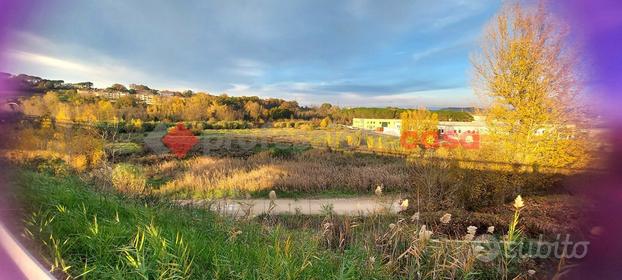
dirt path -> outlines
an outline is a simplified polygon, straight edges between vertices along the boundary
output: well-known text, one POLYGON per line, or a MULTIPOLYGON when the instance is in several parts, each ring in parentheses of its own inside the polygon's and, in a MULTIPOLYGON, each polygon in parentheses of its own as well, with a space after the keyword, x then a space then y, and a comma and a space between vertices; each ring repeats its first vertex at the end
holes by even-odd
MULTIPOLYGON (((298 199, 279 199, 275 200, 274 205, 270 212, 274 214, 292 214, 297 213, 309 215, 326 213, 328 209, 332 209, 333 213, 341 215, 368 215, 372 213, 383 211, 387 211, 395 213, 399 210, 399 201, 386 198, 380 199, 373 197, 358 197, 356 198, 298 199)), ((263 213, 267 213, 271 206, 269 199, 219 199, 217 200, 179 200, 178 203, 185 206, 192 205, 203 207, 207 207, 211 210, 227 215, 234 216, 255 216, 263 213)))

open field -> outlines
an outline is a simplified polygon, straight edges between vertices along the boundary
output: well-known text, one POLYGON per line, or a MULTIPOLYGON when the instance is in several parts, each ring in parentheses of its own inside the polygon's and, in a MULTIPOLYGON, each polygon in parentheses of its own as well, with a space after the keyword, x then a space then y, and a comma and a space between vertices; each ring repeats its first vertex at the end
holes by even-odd
MULTIPOLYGON (((15 181, 20 190, 20 197, 25 203, 26 238, 37 242, 31 245, 38 250, 58 276, 69 275, 89 278, 114 277, 129 279, 167 275, 171 277, 210 279, 286 278, 329 279, 410 279, 416 275, 434 277, 494 279, 503 274, 520 275, 530 268, 538 269, 540 276, 552 273, 547 264, 550 260, 538 260, 520 264, 514 259, 501 268, 501 259, 485 262, 478 261, 472 247, 468 243, 451 241, 444 238, 460 238, 464 229, 458 229, 464 224, 475 224, 484 229, 492 224, 489 217, 482 216, 479 224, 456 212, 449 224, 438 223, 438 214, 423 214, 420 220, 411 219, 409 214, 372 216, 368 218, 335 216, 328 212, 323 215, 306 217, 294 215, 276 216, 269 215, 246 221, 222 218, 209 211, 196 208, 182 208, 164 202, 128 199, 106 192, 96 192, 75 177, 58 178, 22 170, 15 181), (420 225, 425 222, 434 232, 432 239, 421 235, 420 225)), ((501 233, 505 230, 497 222, 493 222, 501 233)))
MULTIPOLYGON (((404 148, 400 141, 400 137, 361 129, 351 129, 344 127, 335 127, 324 129, 265 128, 249 129, 232 129, 204 130, 199 134, 200 144, 194 149, 193 155, 228 156, 248 156, 269 146, 276 146, 281 148, 294 147, 298 149, 308 149, 313 148, 334 151, 354 152, 358 155, 365 154, 383 155, 392 157, 437 159, 454 161, 455 165, 464 168, 483 170, 514 170, 518 167, 528 172, 561 173, 567 174, 586 171, 595 172, 602 172, 598 152, 594 151, 593 166, 580 168, 540 165, 537 170, 533 170, 533 165, 523 165, 496 160, 482 160, 483 155, 490 157, 495 151, 488 148, 492 141, 485 135, 481 135, 479 141, 481 147, 474 149, 452 148, 439 148, 431 152, 421 147, 409 148, 404 148)), ((598 146, 602 144, 602 139, 591 139, 598 146)))
MULTIPOLYGON (((527 206, 521 212, 519 238, 527 240, 541 235, 554 240, 557 233, 579 233, 581 218, 591 205, 563 192, 567 175, 527 172, 509 172, 504 169, 469 168, 451 160, 439 160, 416 154, 406 157, 380 153, 348 148, 347 139, 359 131, 333 129, 304 131, 291 129, 258 129, 254 130, 209 130, 201 132, 202 141, 225 143, 226 149, 206 150, 198 146, 184 159, 151 150, 143 133, 120 135, 123 141, 101 145, 101 149, 114 152, 114 156, 96 158, 87 156, 98 149, 94 141, 82 148, 77 144, 61 145, 64 133, 48 134, 44 131, 25 131, 49 140, 25 142, 39 150, 13 150, 6 153, 22 170, 16 180, 26 203, 23 209, 27 237, 57 275, 113 275, 120 278, 134 278, 167 275, 183 278, 310 278, 409 279, 420 273, 430 277, 495 279, 502 275, 524 275, 530 267, 546 275, 555 275, 555 259, 497 259, 485 262, 479 261, 473 245, 463 241, 468 227, 477 227, 477 237, 488 238, 486 229, 493 226, 495 241, 510 231, 515 208, 509 204, 518 193, 524 195, 527 206), (257 211, 230 216, 219 208, 223 199, 256 202, 257 211), (379 207, 363 216, 347 211, 357 207, 340 202, 358 200, 372 205, 391 204, 392 209, 379 207), (332 202, 298 211, 294 207, 309 199, 332 202), (341 133, 346 145, 329 147, 334 133, 341 133), (446 224, 441 218, 449 214, 453 217, 446 224), (270 191, 275 191, 276 200, 270 199, 270 191)), ((89 139, 90 132, 79 137, 89 139)))
POLYGON ((399 137, 360 130, 343 128, 319 129, 270 128, 266 129, 224 130, 205 130, 200 136, 209 143, 222 143, 222 141, 247 142, 261 144, 261 145, 277 143, 295 145, 304 147, 327 148, 338 150, 347 150, 363 152, 392 153, 398 155, 405 155, 407 151, 400 146, 399 137))
POLYGON ((170 178, 170 180, 159 188, 160 193, 185 193, 200 197, 245 196, 246 194, 253 196, 264 194, 271 190, 276 190, 280 193, 319 194, 326 192, 349 194, 371 194, 377 186, 384 185, 389 192, 405 191, 413 185, 412 172, 408 167, 405 159, 397 159, 367 155, 358 156, 320 150, 294 151, 287 149, 261 152, 246 158, 230 157, 223 158, 204 156, 182 161, 166 161, 151 167, 149 174, 170 178))

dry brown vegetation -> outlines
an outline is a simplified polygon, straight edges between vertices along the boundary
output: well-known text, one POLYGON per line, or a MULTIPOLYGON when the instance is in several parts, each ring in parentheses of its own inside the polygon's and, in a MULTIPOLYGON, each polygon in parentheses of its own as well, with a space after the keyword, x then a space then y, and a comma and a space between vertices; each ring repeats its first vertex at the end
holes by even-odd
POLYGON ((174 159, 166 160, 147 168, 146 176, 162 182, 157 188, 158 194, 176 197, 212 198, 227 197, 261 196, 272 190, 297 196, 312 196, 325 194, 343 194, 372 195, 377 186, 383 186, 383 191, 393 195, 411 199, 415 208, 424 211, 435 211, 445 209, 460 209, 473 210, 501 205, 519 194, 548 194, 558 191, 554 186, 564 178, 560 175, 531 172, 510 172, 503 170, 483 170, 475 168, 464 168, 460 163, 450 160, 427 159, 418 155, 406 158, 331 151, 318 149, 313 149, 283 155, 265 151, 246 157, 220 157, 202 156, 181 161, 174 159))
POLYGON ((173 179, 160 188, 163 193, 180 192, 203 196, 236 195, 274 189, 283 191, 312 193, 316 193, 328 190, 336 190, 359 193, 371 193, 376 186, 382 184, 390 191, 407 190, 413 183, 413 172, 404 159, 386 158, 336 153, 318 150, 310 150, 283 158, 273 156, 268 152, 262 152, 247 158, 230 158, 198 157, 183 162, 173 161, 163 162, 155 166, 151 172, 163 176, 169 176, 173 179))
MULTIPOLYGON (((408 158, 360 153, 356 151, 304 147, 295 145, 273 146, 266 148, 249 148, 245 155, 239 157, 220 153, 216 156, 199 156, 185 160, 180 160, 152 154, 141 157, 137 155, 121 158, 106 157, 103 147, 97 133, 87 130, 68 130, 47 128, 37 129, 26 128, 19 132, 23 142, 9 154, 20 161, 31 162, 37 170, 49 170, 55 174, 66 173, 67 166, 79 172, 89 173, 103 185, 112 186, 123 193, 134 192, 138 195, 152 193, 175 197, 213 198, 220 197, 262 196, 271 190, 296 196, 337 195, 371 195, 376 187, 382 185, 385 192, 408 198, 422 211, 432 211, 455 208, 471 210, 500 205, 518 194, 549 193, 562 176, 534 171, 514 170, 508 165, 473 163, 486 149, 475 151, 441 149, 411 154, 408 158), (132 165, 119 168, 126 161, 132 165), (137 182, 130 188, 126 182, 137 182), (41 150, 45 153, 34 153, 41 150)), ((239 137, 237 133, 228 134, 219 130, 219 137, 239 137)), ((331 135, 332 131, 317 131, 318 135, 331 135)), ((273 134, 275 130, 265 129, 262 133, 273 134)))

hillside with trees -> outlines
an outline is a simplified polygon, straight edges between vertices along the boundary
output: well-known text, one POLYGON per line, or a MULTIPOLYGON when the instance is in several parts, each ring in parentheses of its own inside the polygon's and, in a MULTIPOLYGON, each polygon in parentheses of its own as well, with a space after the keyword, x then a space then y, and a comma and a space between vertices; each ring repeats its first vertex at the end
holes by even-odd
MULTIPOLYGON (((144 122, 165 122, 194 121, 207 122, 206 127, 229 127, 240 128, 255 127, 271 121, 288 120, 296 120, 313 121, 319 123, 328 117, 332 123, 347 125, 351 124, 353 118, 378 118, 399 119, 401 114, 409 109, 397 108, 349 108, 343 109, 328 103, 313 107, 301 106, 297 102, 274 98, 260 98, 256 96, 230 96, 226 94, 215 95, 203 92, 159 90, 140 84, 131 84, 127 87, 117 83, 103 89, 94 88, 92 82, 68 83, 61 80, 51 80, 29 75, 11 75, 5 72, 2 78, 4 83, 22 96, 19 101, 26 116, 43 117, 62 122, 98 122, 121 121, 128 123, 139 121, 144 122)), ((439 121, 472 121, 473 117, 468 113, 455 110, 436 110, 439 121)))

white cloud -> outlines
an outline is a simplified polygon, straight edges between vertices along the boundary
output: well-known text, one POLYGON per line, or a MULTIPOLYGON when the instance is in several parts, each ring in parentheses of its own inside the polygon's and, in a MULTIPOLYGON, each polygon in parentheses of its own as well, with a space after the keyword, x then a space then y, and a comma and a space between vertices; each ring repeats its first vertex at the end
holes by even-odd
POLYGON ((446 47, 432 47, 434 48, 429 48, 422 51, 416 52, 412 54, 412 58, 414 62, 416 62, 422 59, 429 57, 442 51, 446 49, 446 47))
POLYGON ((67 70, 85 72, 85 73, 94 74, 98 72, 93 68, 86 65, 62 59, 52 57, 44 55, 27 52, 23 51, 13 50, 9 50, 7 53, 9 57, 25 62, 29 63, 38 64, 42 66, 46 66, 56 68, 67 70))
POLYGON ((353 106, 368 106, 381 107, 388 106, 414 108, 422 106, 431 107, 471 106, 476 106, 480 104, 470 88, 462 87, 456 88, 433 90, 427 90, 402 93, 389 93, 382 95, 370 96, 366 96, 354 93, 349 93, 339 94, 333 97, 340 104, 345 104, 353 106))
POLYGON ((255 60, 249 59, 241 59, 239 58, 234 60, 231 72, 239 75, 253 77, 261 77, 264 73, 265 66, 260 62, 255 60))
POLYGON ((237 95, 239 93, 243 93, 247 92, 250 88, 250 86, 245 84, 232 84, 233 87, 228 89, 227 92, 237 95))
POLYGON ((96 87, 106 87, 114 83, 128 84, 133 83, 143 83, 155 87, 189 89, 188 84, 180 81, 168 81, 164 79, 157 79, 155 83, 150 83, 155 77, 136 68, 94 50, 75 45, 61 44, 31 33, 18 32, 14 34, 18 43, 2 53, 7 60, 8 69, 2 69, 15 74, 22 73, 34 75, 52 79, 60 79, 70 82, 92 81, 96 87))
MULTIPOLYGON (((73 58, 55 57, 45 54, 31 52, 18 50, 9 50, 5 53, 11 62, 12 68, 22 73, 34 74, 49 78, 53 77, 62 79, 69 82, 92 81, 96 87, 106 87, 114 83, 122 83, 127 84, 140 81, 145 80, 148 75, 139 71, 120 64, 108 59, 106 64, 99 63, 97 64, 84 62, 73 58)), ((105 59, 99 58, 100 61, 105 59)))
POLYGON ((475 43, 477 39, 477 34, 470 33, 468 34, 463 34, 459 37, 455 38, 455 40, 449 43, 447 43, 428 48, 414 53, 411 56, 414 62, 417 62, 424 59, 436 56, 444 52, 464 48, 469 48, 470 45, 475 43))
POLYGON ((444 7, 443 13, 438 13, 441 15, 447 15, 445 16, 439 16, 433 19, 430 27, 427 31, 435 31, 443 29, 447 27, 461 22, 478 14, 485 10, 485 8, 492 3, 485 3, 493 1, 486 1, 458 0, 453 3, 451 3, 445 6, 444 7))
POLYGON ((290 82, 285 82, 258 86, 254 86, 243 84, 234 84, 226 92, 235 96, 240 96, 244 95, 248 96, 271 97, 281 98, 289 100, 295 100, 302 105, 319 105, 326 102, 341 106, 357 106, 380 107, 390 106, 401 107, 409 107, 414 108, 422 106, 444 107, 459 106, 479 106, 479 101, 470 88, 466 87, 432 90, 426 90, 401 93, 388 93, 374 96, 364 95, 354 92, 328 92, 322 91, 321 87, 332 83, 324 82, 312 83, 290 82))

